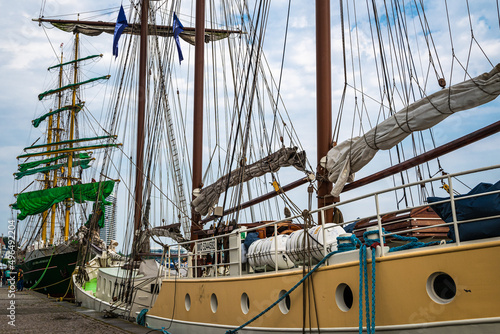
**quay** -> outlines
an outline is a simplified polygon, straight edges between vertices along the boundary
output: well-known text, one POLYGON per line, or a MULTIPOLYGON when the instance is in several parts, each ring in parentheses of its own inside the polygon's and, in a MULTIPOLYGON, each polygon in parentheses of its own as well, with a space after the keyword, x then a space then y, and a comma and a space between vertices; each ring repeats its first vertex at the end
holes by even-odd
POLYGON ((70 333, 74 334, 93 333, 119 334, 132 333, 140 334, 160 332, 140 326, 136 324, 120 318, 104 318, 102 313, 82 307, 78 306, 74 303, 66 301, 60 301, 37 292, 24 290, 13 295, 10 291, 8 285, 0 288, 0 333, 30 333, 37 334, 70 333))

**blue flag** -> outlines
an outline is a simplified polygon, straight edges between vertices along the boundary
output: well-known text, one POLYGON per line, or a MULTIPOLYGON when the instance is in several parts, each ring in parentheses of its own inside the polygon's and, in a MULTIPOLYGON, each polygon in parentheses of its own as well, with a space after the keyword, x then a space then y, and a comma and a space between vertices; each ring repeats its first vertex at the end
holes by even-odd
POLYGON ((128 25, 126 17, 124 11, 123 6, 121 6, 120 9, 117 19, 114 32, 113 45, 113 54, 116 58, 118 55, 118 42, 120 37, 124 30, 128 25))
POLYGON ((184 59, 182 53, 180 45, 179 36, 180 33, 184 31, 183 27, 174 11, 173 18, 173 36, 174 36, 178 52, 179 60, 180 64, 183 59, 184 59))

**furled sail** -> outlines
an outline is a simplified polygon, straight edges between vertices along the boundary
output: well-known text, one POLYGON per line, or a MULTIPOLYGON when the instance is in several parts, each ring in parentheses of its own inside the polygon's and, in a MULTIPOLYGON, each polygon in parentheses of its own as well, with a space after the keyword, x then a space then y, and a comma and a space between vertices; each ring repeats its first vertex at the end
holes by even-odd
MULTIPOLYGON (((16 180, 20 179, 25 176, 31 175, 39 173, 44 173, 64 167, 68 167, 68 163, 64 163, 60 164, 56 164, 38 168, 30 169, 20 172, 14 173, 15 178, 16 180)), ((72 166, 74 167, 81 166, 82 169, 86 169, 90 167, 89 163, 90 163, 92 159, 88 158, 89 159, 75 160, 73 161, 72 166)))
MULTIPOLYGON (((37 19, 34 21, 43 22, 49 22, 55 27, 65 32, 80 33, 90 36, 97 36, 104 32, 110 34, 114 34, 115 22, 104 22, 61 20, 37 19)), ((205 42, 216 41, 226 38, 233 33, 241 34, 241 30, 213 29, 206 28, 205 31, 205 42)), ((148 34, 163 37, 173 37, 173 31, 172 26, 150 25, 148 34)), ((194 45, 195 35, 195 29, 190 27, 185 27, 183 32, 179 35, 182 39, 191 44, 194 45)), ((123 31, 124 34, 131 34, 140 35, 141 24, 129 24, 123 31)))
POLYGON ((327 167, 329 180, 335 184, 332 191, 332 196, 338 196, 347 182, 353 180, 354 173, 358 171, 372 159, 378 150, 387 150, 393 147, 413 132, 427 129, 437 124, 455 112, 473 108, 494 100, 500 93, 500 64, 498 64, 490 72, 452 86, 425 97, 401 110, 366 133, 361 137, 355 137, 341 143, 329 151, 327 155, 327 167))
MULTIPOLYGON (((18 169, 21 173, 29 169, 34 168, 42 164, 49 164, 51 163, 68 157, 68 155, 62 155, 58 156, 46 159, 40 160, 24 163, 19 165, 18 169)), ((90 156, 86 155, 86 159, 90 156)))
POLYGON ((28 215, 32 215, 39 214, 47 210, 53 205, 71 198, 78 203, 82 203, 85 201, 94 201, 101 200, 105 204, 112 204, 105 201, 105 198, 109 196, 112 192, 116 181, 110 180, 102 182, 96 182, 85 184, 78 184, 70 186, 52 188, 43 190, 22 193, 17 196, 17 201, 12 205, 13 209, 22 211, 18 214, 17 219, 21 220, 25 219, 28 215))
POLYGON ((194 210, 202 215, 208 214, 210 210, 218 201, 220 195, 228 188, 271 172, 276 172, 282 167, 292 166, 301 171, 305 171, 305 164, 306 156, 304 151, 297 153, 297 147, 291 148, 283 148, 264 158, 252 164, 239 168, 220 178, 213 184, 202 189, 198 197, 192 203, 194 210))
POLYGON ((83 106, 83 104, 76 104, 75 106, 69 105, 70 106, 65 106, 61 108, 55 110, 45 114, 38 118, 33 120, 32 123, 35 128, 37 128, 41 123, 43 121, 48 117, 52 115, 56 114, 62 111, 69 110, 73 109, 77 111, 81 110, 83 106))
POLYGON ((80 86, 100 80, 108 80, 110 77, 110 75, 107 75, 95 78, 94 78, 81 82, 71 84, 58 88, 50 90, 49 90, 38 95, 38 99, 41 101, 43 99, 47 96, 66 90, 70 89, 74 89, 80 86))

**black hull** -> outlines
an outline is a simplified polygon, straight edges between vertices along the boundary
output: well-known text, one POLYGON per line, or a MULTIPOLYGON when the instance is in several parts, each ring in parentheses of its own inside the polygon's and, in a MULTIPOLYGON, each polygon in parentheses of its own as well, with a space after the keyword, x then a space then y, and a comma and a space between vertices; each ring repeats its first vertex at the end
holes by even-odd
POLYGON ((72 274, 76 266, 78 255, 78 249, 68 250, 66 249, 64 253, 58 253, 57 248, 53 255, 43 256, 25 262, 21 266, 24 272, 24 289, 32 288, 32 290, 55 297, 64 297, 69 298, 73 297, 73 292, 70 286, 72 274))

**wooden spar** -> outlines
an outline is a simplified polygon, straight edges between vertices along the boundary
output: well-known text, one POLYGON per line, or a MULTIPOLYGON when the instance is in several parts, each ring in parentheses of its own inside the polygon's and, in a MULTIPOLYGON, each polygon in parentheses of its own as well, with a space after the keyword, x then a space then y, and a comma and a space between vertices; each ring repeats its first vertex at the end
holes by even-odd
POLYGON ((344 187, 343 192, 351 190, 379 180, 426 162, 443 155, 446 154, 492 135, 500 131, 500 120, 474 132, 470 133, 455 140, 424 153, 418 156, 391 167, 348 184, 344 187))
MULTIPOLYGON (((69 148, 72 149, 73 145, 72 141, 74 140, 75 130, 76 114, 75 110, 76 102, 76 95, 77 87, 74 87, 72 93, 72 107, 70 111, 70 129, 69 148)), ((69 231, 71 208, 71 204, 66 206, 65 214, 64 237, 64 241, 67 241, 69 237, 69 231)), ((67 179, 66 185, 71 187, 72 183, 73 157, 73 155, 69 154, 68 158, 67 179)), ((78 60, 79 54, 78 55, 79 47, 79 33, 75 33, 75 52, 74 61, 78 60)), ((76 84, 78 81, 78 77, 77 73, 78 67, 78 62, 74 63, 73 83, 76 84)), ((62 108, 62 102, 59 98, 58 109, 62 108)))
MULTIPOLYGON (((42 226, 41 230, 42 236, 42 241, 46 242, 47 222, 49 212, 45 211, 42 215, 42 226)), ((53 115, 51 115, 48 120, 47 143, 51 144, 53 141, 53 115)), ((55 226, 55 219, 56 205, 54 204, 51 208, 51 226, 55 226)), ((59 70, 58 88, 62 87, 63 74, 63 70, 62 66, 59 70)), ((49 173, 44 175, 45 182, 44 189, 48 189, 49 187, 50 178, 49 173)), ((52 176, 53 177, 52 184, 54 188, 57 184, 57 174, 55 171, 52 176)), ((60 115, 57 115, 57 124, 56 128, 60 130, 60 115)), ((58 105, 61 105, 62 96, 60 92, 58 95, 58 105)), ((61 49, 60 63, 63 64, 63 53, 61 49)), ((57 138, 61 137, 60 136, 60 131, 56 131, 57 138)), ((79 49, 75 42, 75 50, 79 49)), ((55 147, 58 149, 58 146, 55 147)), ((53 239, 53 236, 50 237, 53 239)), ((52 243, 52 241, 49 242, 52 243)))
MULTIPOLYGON (((52 24, 75 24, 83 25, 89 27, 102 28, 106 29, 106 32, 113 33, 116 23, 114 22, 90 21, 67 20, 37 18, 32 20, 33 21, 41 23, 45 22, 52 24)), ((173 36, 173 30, 172 26, 158 25, 149 25, 149 35, 173 36)), ((142 29, 142 25, 135 23, 129 23, 127 28, 124 30, 123 34, 139 34, 142 29)), ((214 29, 208 28, 204 29, 205 33, 226 34, 236 33, 240 34, 243 32, 240 30, 222 29, 214 29)), ((195 27, 183 27, 184 32, 195 32, 195 27)))
MULTIPOLYGON (((330 0, 316 0, 316 79, 317 101, 317 151, 318 175, 325 175, 325 169, 319 165, 321 160, 328 152, 331 147, 332 133, 332 114, 331 79, 330 15, 330 0)), ((318 208, 324 207, 333 203, 333 198, 330 194, 332 187, 332 183, 325 177, 318 177, 318 208)), ((332 221, 333 216, 333 210, 326 210, 326 222, 332 221)), ((321 222, 321 216, 318 220, 321 222)))
MULTIPOLYGON (((500 132, 500 120, 483 128, 459 138, 425 153, 379 172, 350 183, 344 187, 343 192, 351 190, 382 179, 431 160, 461 148, 499 132, 500 132)), ((224 211, 224 215, 230 214, 238 210, 244 209, 272 198, 279 194, 273 191, 256 198, 250 201, 243 203, 237 207, 234 207, 224 211)), ((303 178, 282 187, 283 192, 289 191, 309 182, 308 178, 303 178)), ((202 221, 206 223, 218 217, 208 217, 202 221)))
MULTIPOLYGON (((196 0, 195 46, 195 62, 194 85, 194 99, 193 122, 193 178, 192 182, 193 198, 194 200, 194 190, 202 187, 202 158, 203 136, 203 94, 204 64, 205 22, 205 0, 196 0)), ((191 240, 197 240, 199 236, 194 232, 201 229, 198 223, 201 219, 201 216, 193 210, 192 213, 191 236, 191 240)))
MULTIPOLYGON (((255 198, 247 202, 240 204, 239 206, 228 209, 223 212, 224 216, 249 207, 274 197, 278 195, 279 193, 275 191, 271 192, 255 198)), ((280 193, 282 193, 296 188, 311 181, 307 177, 298 180, 291 183, 280 188, 280 193)), ((205 224, 210 221, 217 219, 218 217, 212 216, 203 220, 201 224, 205 224)))
POLYGON ((135 189, 134 230, 136 231, 140 230, 142 215, 143 186, 144 146, 144 123, 146 99, 145 91, 146 85, 146 75, 147 49, 148 45, 147 43, 148 33, 147 28, 149 5, 149 0, 142 0, 141 17, 141 21, 146 23, 141 26, 140 43, 139 76, 138 106, 137 125, 137 136, 136 159, 136 178, 135 189))

